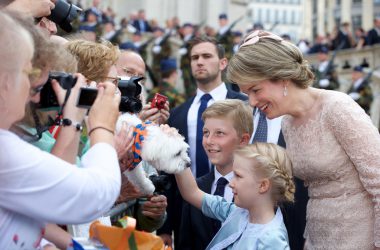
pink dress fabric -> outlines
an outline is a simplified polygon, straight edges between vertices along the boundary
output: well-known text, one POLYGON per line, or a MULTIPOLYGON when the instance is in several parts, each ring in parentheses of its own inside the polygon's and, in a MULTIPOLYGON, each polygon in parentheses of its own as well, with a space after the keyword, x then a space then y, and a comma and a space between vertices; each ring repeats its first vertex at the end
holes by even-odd
POLYGON ((307 222, 304 236, 306 240, 305 249, 322 249, 347 250, 352 249, 371 250, 380 245, 380 135, 365 112, 348 96, 340 92, 321 90, 320 95, 314 106, 312 114, 309 118, 295 124, 293 116, 285 116, 282 123, 282 127, 287 146, 287 152, 293 163, 294 175, 304 180, 308 187, 310 199, 307 208, 307 222))

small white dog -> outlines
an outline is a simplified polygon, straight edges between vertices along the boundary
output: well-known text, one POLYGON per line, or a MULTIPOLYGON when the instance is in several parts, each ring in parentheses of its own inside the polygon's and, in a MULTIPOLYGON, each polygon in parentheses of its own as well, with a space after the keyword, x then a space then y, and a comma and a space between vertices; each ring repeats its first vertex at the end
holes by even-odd
POLYGON ((142 166, 141 159, 154 167, 158 171, 163 171, 170 174, 180 172, 190 165, 190 159, 187 152, 189 146, 184 140, 182 136, 178 134, 177 130, 166 125, 159 126, 150 122, 143 123, 136 115, 125 113, 119 117, 116 126, 116 130, 119 132, 124 122, 134 127, 134 145, 132 149, 134 156, 134 161, 132 166, 125 171, 123 173, 134 186, 139 189, 139 191, 145 195, 152 195, 155 189, 153 184, 147 176, 142 166))

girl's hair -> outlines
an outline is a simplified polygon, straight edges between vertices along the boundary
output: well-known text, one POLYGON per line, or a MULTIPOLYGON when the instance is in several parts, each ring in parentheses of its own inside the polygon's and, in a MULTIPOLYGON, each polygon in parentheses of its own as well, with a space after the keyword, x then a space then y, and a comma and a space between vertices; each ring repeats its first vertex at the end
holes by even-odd
POLYGON ((84 75, 89 80, 98 82, 106 80, 109 71, 112 65, 115 65, 118 59, 120 53, 118 47, 113 45, 108 42, 99 43, 83 40, 76 40, 72 41, 69 41, 66 45, 68 49, 71 53, 75 55, 78 61, 78 71, 84 75))
POLYGON ((292 177, 292 164, 284 149, 277 145, 270 143, 255 143, 253 144, 238 148, 235 152, 236 155, 249 159, 255 160, 256 164, 254 164, 254 171, 259 171, 264 177, 269 179, 271 183, 271 194, 274 202, 293 202, 294 200, 295 186, 292 177))
POLYGON ((240 100, 236 99, 227 99, 222 101, 218 101, 209 106, 202 114, 202 120, 204 121, 209 118, 223 118, 231 120, 235 129, 239 136, 241 136, 245 133, 248 133, 250 136, 253 132, 253 111, 251 107, 246 103, 240 100))
POLYGON ((314 76, 307 61, 303 57, 301 52, 293 43, 283 40, 281 41, 272 39, 267 37, 260 37, 260 34, 270 35, 272 33, 264 31, 258 35, 259 37, 256 43, 240 47, 238 51, 229 62, 227 70, 227 77, 231 82, 241 84, 249 84, 264 80, 278 81, 279 80, 290 80, 297 86, 300 88, 306 88, 313 82, 314 76))

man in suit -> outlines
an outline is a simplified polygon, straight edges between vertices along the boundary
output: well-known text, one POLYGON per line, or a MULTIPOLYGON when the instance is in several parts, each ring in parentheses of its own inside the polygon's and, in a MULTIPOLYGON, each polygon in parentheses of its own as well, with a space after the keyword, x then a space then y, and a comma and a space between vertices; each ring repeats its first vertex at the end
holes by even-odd
MULTIPOLYGON (((281 208, 284 218, 284 220, 288 233, 290 248, 293 250, 303 250, 304 240, 303 235, 306 223, 306 208, 308 200, 308 194, 307 189, 304 185, 302 180, 294 177, 294 182, 296 187, 295 198, 295 203, 291 204, 283 204, 281 208)), ((282 117, 272 119, 268 119, 262 111, 255 107, 254 114, 254 131, 251 137, 250 143, 259 142, 264 142, 273 143, 285 148, 286 144, 281 129, 281 125, 282 117)))
MULTIPOLYGON (((190 157, 192 161, 191 169, 194 176, 200 177, 201 172, 205 174, 211 171, 206 155, 206 162, 197 165, 197 159, 200 160, 205 154, 201 142, 199 147, 199 135, 197 141, 197 127, 203 127, 203 124, 199 124, 199 110, 204 102, 203 97, 206 93, 211 98, 206 102, 208 106, 218 100, 233 99, 247 100, 247 96, 228 89, 222 79, 222 71, 227 67, 227 59, 225 58, 224 49, 214 38, 206 37, 199 37, 192 40, 190 44, 190 61, 192 73, 197 85, 196 96, 189 99, 183 104, 172 110, 168 122, 169 125, 178 129, 180 134, 184 136, 186 141, 190 146, 190 157)), ((157 230, 157 234, 161 236, 166 244, 172 245, 172 233, 174 230, 175 248, 178 249, 179 230, 182 206, 182 200, 175 182, 174 176, 171 175, 172 187, 166 194, 168 201, 168 206, 167 211, 168 215, 167 220, 162 228, 157 230)))
POLYGON ((367 35, 367 39, 368 45, 372 45, 380 43, 380 17, 378 17, 374 19, 374 28, 373 28, 369 31, 367 35))
POLYGON ((152 32, 152 31, 151 27, 146 19, 145 12, 145 11, 141 9, 141 10, 138 11, 138 16, 136 20, 134 20, 132 25, 139 31, 142 33, 148 32, 152 32))

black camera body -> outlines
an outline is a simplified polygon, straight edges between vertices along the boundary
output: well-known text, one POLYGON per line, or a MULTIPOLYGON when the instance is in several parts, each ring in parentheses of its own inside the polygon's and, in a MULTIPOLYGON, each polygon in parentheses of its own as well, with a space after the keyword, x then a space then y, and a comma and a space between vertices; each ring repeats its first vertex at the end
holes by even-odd
MULTIPOLYGON (((121 101, 118 109, 122 112, 126 112, 137 113, 141 111, 142 107, 142 103, 139 97, 142 89, 139 83, 144 77, 121 77, 118 83, 118 87, 121 93, 121 101)), ((91 88, 81 88, 77 104, 78 107, 90 109, 94 102, 96 98, 97 94, 97 89, 91 88)))
POLYGON ((72 30, 71 22, 82 12, 82 9, 75 5, 67 2, 63 0, 57 0, 55 4, 55 8, 51 11, 51 15, 47 17, 49 19, 54 22, 58 25, 65 31, 67 32, 71 32, 72 30))
POLYGON ((63 89, 70 89, 75 86, 77 79, 77 78, 70 74, 63 72, 50 72, 49 75, 48 79, 46 83, 43 87, 41 91, 41 96, 39 106, 37 107, 41 109, 56 108, 60 106, 57 99, 56 95, 52 87, 51 82, 54 79, 58 81, 60 85, 63 89))
POLYGON ((120 104, 119 109, 122 112, 126 112, 137 113, 141 111, 142 107, 142 103, 140 99, 140 95, 142 90, 142 86, 138 83, 145 78, 142 77, 121 77, 120 81, 119 79, 118 87, 121 92, 121 100, 120 104))
POLYGON ((165 175, 152 175, 148 177, 152 182, 155 187, 155 193, 161 194, 170 189, 171 185, 171 181, 169 180, 169 176, 165 175))

